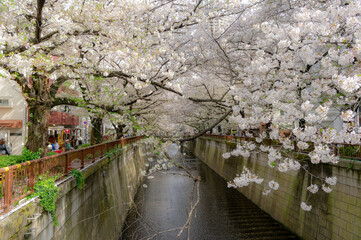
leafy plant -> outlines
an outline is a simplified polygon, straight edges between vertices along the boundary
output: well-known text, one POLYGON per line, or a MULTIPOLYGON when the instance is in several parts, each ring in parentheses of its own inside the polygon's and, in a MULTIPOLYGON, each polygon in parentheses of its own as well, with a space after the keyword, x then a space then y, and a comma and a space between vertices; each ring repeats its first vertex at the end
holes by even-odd
POLYGON ((23 162, 23 156, 19 155, 1 155, 0 158, 0 168, 1 168, 13 165, 19 163, 23 162))
POLYGON ((51 156, 59 154, 56 152, 47 152, 47 156, 51 156))
MULTIPOLYGON (((360 150, 359 146, 343 146, 338 148, 339 154, 341 158, 351 158, 355 159, 355 157, 359 157, 360 155, 360 150)), ((358 159, 356 158, 356 160, 360 160, 358 159)))
POLYGON ((29 150, 25 147, 24 146, 22 153, 23 161, 28 161, 32 160, 39 159, 41 155, 41 148, 39 148, 37 152, 33 152, 29 150))
POLYGON ((55 185, 55 181, 56 177, 48 177, 45 175, 39 177, 39 180, 34 187, 34 192, 31 197, 38 196, 40 200, 40 204, 46 212, 47 211, 51 215, 54 222, 54 225, 57 226, 58 222, 56 216, 56 202, 58 195, 59 189, 55 185))
POLYGON ((116 154, 117 150, 116 149, 113 149, 109 150, 107 153, 106 151, 106 155, 109 159, 113 154, 116 154))
MULTIPOLYGON (((32 156, 30 155, 32 155, 29 150, 26 150, 25 157, 23 156, 25 155, 0 155, 0 168, 6 167, 21 163, 30 160, 25 159, 28 158, 38 157, 34 155, 32 156)), ((59 153, 53 152, 49 152, 48 151, 47 156, 50 156, 58 154, 59 153)), ((29 159, 31 160, 38 159, 36 158, 32 159, 29 159)))
POLYGON ((356 160, 353 160, 349 162, 346 170, 347 170, 347 171, 352 169, 354 165, 354 161, 356 160))
POLYGON ((113 148, 111 149, 107 152, 105 153, 108 158, 111 158, 112 154, 113 155, 117 157, 118 155, 116 154, 122 151, 122 148, 113 148))
POLYGON ((77 188, 81 190, 82 189, 84 188, 85 184, 85 180, 83 172, 80 171, 76 169, 72 169, 70 173, 70 175, 74 176, 74 177, 76 180, 77 184, 77 188))
POLYGON ((83 144, 79 146, 79 148, 83 148, 91 146, 91 144, 83 144))

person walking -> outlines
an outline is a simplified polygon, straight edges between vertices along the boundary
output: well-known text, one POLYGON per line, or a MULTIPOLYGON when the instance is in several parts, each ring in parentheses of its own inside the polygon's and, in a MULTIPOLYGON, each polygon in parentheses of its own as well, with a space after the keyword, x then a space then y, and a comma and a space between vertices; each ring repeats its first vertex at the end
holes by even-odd
POLYGON ((77 145, 76 143, 78 149, 82 144, 83 146, 83 139, 81 136, 77 138, 77 145))
POLYGON ((0 155, 5 155, 3 154, 10 155, 10 151, 5 141, 6 140, 2 138, 1 140, 0 138, 0 155))
POLYGON ((65 140, 64 147, 66 152, 67 151, 68 151, 72 149, 72 148, 71 144, 69 140, 65 140))
POLYGON ((76 145, 76 137, 77 136, 73 135, 70 141, 71 147, 72 148, 74 149, 76 145))
POLYGON ((57 141, 54 141, 54 143, 52 143, 52 150, 55 151, 59 150, 59 143, 58 145, 57 141))
POLYGON ((74 144, 73 148, 76 149, 78 149, 79 146, 78 143, 79 145, 78 138, 76 135, 74 138, 74 144))

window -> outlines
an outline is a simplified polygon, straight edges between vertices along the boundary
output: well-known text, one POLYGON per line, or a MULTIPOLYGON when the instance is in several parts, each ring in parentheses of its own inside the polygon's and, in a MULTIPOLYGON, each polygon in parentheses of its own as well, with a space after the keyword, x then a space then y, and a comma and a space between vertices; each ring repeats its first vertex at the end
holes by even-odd
POLYGON ((0 106, 10 106, 10 102, 9 99, 0 98, 0 106))

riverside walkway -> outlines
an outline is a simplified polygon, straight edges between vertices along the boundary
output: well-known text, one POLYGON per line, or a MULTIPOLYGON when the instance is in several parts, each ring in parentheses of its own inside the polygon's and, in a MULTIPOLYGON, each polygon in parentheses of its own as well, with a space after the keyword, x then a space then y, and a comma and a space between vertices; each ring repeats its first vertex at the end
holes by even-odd
MULTIPOLYGON (((194 176, 201 176, 200 189, 200 199, 191 221, 189 239, 194 240, 221 240, 244 239, 299 239, 282 226, 235 189, 227 188, 226 182, 212 170, 190 153, 182 149, 182 152, 178 152, 176 147, 172 146, 170 151, 177 162, 183 162, 191 171, 194 176)), ((163 240, 177 239, 176 237, 180 230, 187 220, 190 207, 193 185, 193 179, 180 175, 183 171, 175 169, 166 173, 157 173, 154 179, 146 180, 147 188, 140 187, 135 199, 135 206, 129 215, 124 226, 122 235, 118 240, 148 240, 152 239, 163 240)), ((187 229, 181 235, 179 239, 187 239, 187 229)))

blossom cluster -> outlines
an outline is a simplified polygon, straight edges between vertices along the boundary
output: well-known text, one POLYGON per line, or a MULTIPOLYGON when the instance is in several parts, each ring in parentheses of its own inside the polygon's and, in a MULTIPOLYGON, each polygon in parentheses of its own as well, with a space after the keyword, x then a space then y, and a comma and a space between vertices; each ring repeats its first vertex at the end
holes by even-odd
POLYGON ((331 149, 328 147, 330 146, 319 144, 321 145, 315 146, 314 150, 309 153, 310 158, 312 163, 315 164, 317 164, 321 162, 324 163, 330 163, 337 164, 339 160, 339 157, 333 154, 331 154, 331 149))
POLYGON ((259 184, 261 184, 262 183, 264 179, 259 178, 258 176, 253 173, 251 173, 249 169, 245 167, 244 167, 241 174, 238 174, 233 180, 233 181, 228 182, 227 185, 228 187, 239 188, 246 186, 253 182, 259 184))

